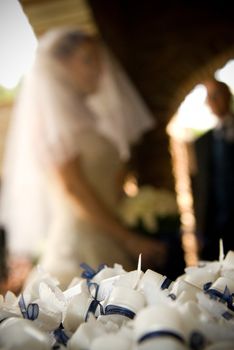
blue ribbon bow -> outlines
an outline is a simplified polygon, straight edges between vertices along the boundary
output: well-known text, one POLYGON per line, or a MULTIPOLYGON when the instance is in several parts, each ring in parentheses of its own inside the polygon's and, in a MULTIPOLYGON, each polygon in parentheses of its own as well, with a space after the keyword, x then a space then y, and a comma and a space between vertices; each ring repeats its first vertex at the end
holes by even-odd
POLYGON ((65 332, 63 328, 63 327, 62 323, 53 333, 56 340, 56 343, 53 348, 55 350, 55 349, 59 349, 60 345, 61 344, 65 346, 67 346, 67 341, 68 343, 69 338, 65 332))
POLYGON ((87 281, 91 280, 96 274, 106 267, 106 265, 104 264, 100 264, 98 268, 96 269, 98 270, 95 270, 89 266, 89 265, 85 263, 81 263, 80 266, 84 271, 82 272, 81 277, 87 279, 87 281))
POLYGON ((103 307, 99 300, 97 298, 99 289, 99 285, 96 283, 92 282, 88 282, 88 287, 91 295, 93 299, 89 306, 88 310, 87 310, 85 318, 85 322, 87 322, 89 314, 92 313, 94 316, 96 311, 98 306, 99 306, 100 310, 100 314, 103 315, 104 315, 104 312, 103 307), (93 285, 95 292, 94 297, 91 292, 91 288, 93 285))
POLYGON ((209 295, 211 299, 218 300, 223 303, 227 303, 227 307, 231 310, 234 311, 234 303, 233 301, 234 293, 231 293, 228 287, 226 285, 223 293, 218 291, 218 290, 211 288, 210 288, 212 284, 211 282, 207 283, 203 286, 205 293, 209 295))
POLYGON ((24 319, 32 320, 32 321, 38 318, 39 312, 39 308, 38 304, 34 303, 31 303, 27 306, 26 307, 25 301, 23 295, 22 293, 18 302, 18 304, 19 306, 24 319))

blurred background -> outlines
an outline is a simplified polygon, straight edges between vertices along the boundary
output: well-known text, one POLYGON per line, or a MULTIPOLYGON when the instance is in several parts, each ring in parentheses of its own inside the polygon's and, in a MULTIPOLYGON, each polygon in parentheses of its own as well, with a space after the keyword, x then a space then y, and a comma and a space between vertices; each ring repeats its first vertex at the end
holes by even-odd
POLYGON ((135 150, 129 168, 134 176, 128 178, 131 186, 147 184, 168 189, 176 193, 184 234, 184 246, 187 264, 192 264, 195 260, 195 246, 193 238, 194 219, 193 214, 193 206, 187 169, 187 154, 184 146, 185 142, 215 125, 216 120, 205 107, 205 93, 201 82, 211 76, 215 76, 229 85, 234 92, 234 15, 231 2, 224 1, 179 0, 175 2, 156 0, 20 0, 0 0, 0 44, 1 48, 0 65, 0 169, 9 119, 13 102, 22 76, 31 65, 39 36, 50 28, 62 25, 77 25, 90 32, 99 34, 121 63, 154 115, 157 121, 157 128, 149 134, 135 150))

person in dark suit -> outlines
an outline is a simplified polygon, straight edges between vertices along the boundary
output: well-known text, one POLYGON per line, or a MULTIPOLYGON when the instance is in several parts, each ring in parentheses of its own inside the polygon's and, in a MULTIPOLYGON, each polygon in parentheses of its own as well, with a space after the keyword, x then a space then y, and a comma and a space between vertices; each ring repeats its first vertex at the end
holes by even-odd
POLYGON ((222 238, 224 246, 224 253, 231 249, 234 250, 234 116, 231 110, 231 103, 232 95, 230 89, 225 83, 212 79, 204 83, 207 90, 207 103, 211 110, 218 117, 218 122, 215 128, 210 130, 194 141, 193 148, 195 164, 193 173, 191 176, 191 181, 194 203, 194 208, 196 224, 196 232, 200 248, 200 258, 204 260, 217 260, 219 256, 219 239, 222 238))

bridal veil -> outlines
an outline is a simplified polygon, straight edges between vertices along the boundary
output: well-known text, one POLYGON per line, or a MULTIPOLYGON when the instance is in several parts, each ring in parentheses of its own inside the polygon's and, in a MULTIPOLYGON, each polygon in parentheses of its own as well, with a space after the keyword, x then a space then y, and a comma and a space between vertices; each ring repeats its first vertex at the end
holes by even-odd
MULTIPOLYGON (((50 219, 50 210, 49 199, 45 189, 44 176, 48 167, 67 161, 79 153, 77 139, 84 128, 94 128, 110 140, 116 147, 122 160, 126 161, 130 155, 130 146, 139 140, 144 132, 154 127, 155 121, 147 107, 126 75, 104 45, 100 43, 102 59, 102 70, 98 90, 88 97, 81 97, 69 80, 63 67, 53 53, 56 48, 71 30, 70 28, 60 28, 48 32, 40 39, 34 63, 30 71, 24 79, 16 102, 13 111, 8 134, 3 167, 1 197, 1 223, 5 226, 8 236, 8 245, 11 253, 32 256, 39 254, 40 245, 46 236, 50 219)), ((81 38, 87 34, 80 33, 81 38)))

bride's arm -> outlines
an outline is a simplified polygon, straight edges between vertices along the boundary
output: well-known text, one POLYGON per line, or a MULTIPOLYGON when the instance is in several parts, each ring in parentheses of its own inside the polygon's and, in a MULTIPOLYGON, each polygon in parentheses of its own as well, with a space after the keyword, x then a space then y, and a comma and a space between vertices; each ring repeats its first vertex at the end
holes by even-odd
POLYGON ((165 252, 165 247, 159 244, 157 245, 152 244, 152 241, 137 235, 133 232, 126 229, 108 208, 98 196, 87 180, 82 170, 80 158, 78 157, 63 164, 56 168, 55 173, 56 177, 72 204, 75 211, 81 213, 92 222, 96 225, 101 228, 103 232, 110 236, 125 248, 132 256, 137 257, 139 253, 143 253, 147 261, 147 255, 152 255, 156 258, 157 253, 159 261, 162 254, 162 260, 164 260, 165 252))
POLYGON ((96 225, 103 229, 103 232, 107 232, 113 236, 119 243, 124 243, 127 239, 132 237, 132 233, 126 230, 97 194, 96 192, 87 180, 87 179, 83 172, 81 165, 81 161, 79 156, 74 159, 70 160, 56 168, 55 174, 66 195, 67 195, 73 206, 74 210, 80 213, 96 225))

